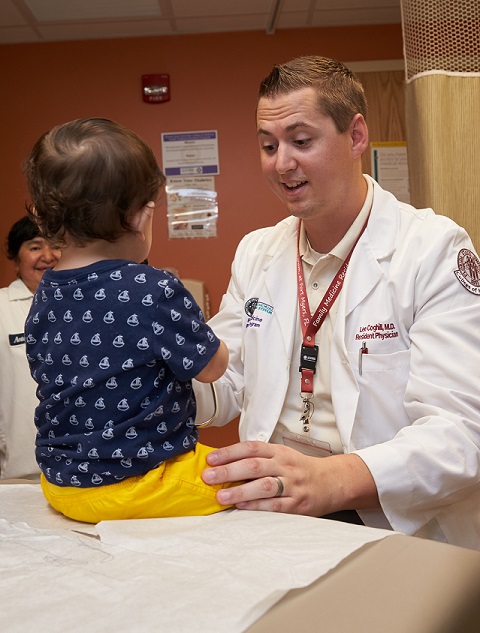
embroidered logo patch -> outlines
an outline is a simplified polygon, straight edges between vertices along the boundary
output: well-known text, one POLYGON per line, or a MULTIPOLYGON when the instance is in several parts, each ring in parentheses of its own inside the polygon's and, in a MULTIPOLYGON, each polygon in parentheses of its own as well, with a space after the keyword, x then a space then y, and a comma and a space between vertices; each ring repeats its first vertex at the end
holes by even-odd
POLYGON ((244 307, 246 315, 251 317, 253 315, 258 303, 258 298, 252 298, 248 300, 247 300, 244 307))
POLYGON ((462 285, 470 292, 476 295, 480 295, 480 261, 476 254, 467 249, 461 249, 458 255, 457 260, 458 269, 453 272, 462 285))
POLYGON ((247 329, 248 328, 252 327, 259 328, 264 319, 259 316, 254 316, 255 311, 259 311, 269 315, 273 314, 273 307, 266 303, 262 302, 257 298, 251 298, 245 302, 245 307, 244 305, 245 312, 248 318, 246 325, 247 329))
POLYGON ((273 307, 266 303, 262 302, 257 298, 252 298, 247 300, 245 304, 245 312, 247 316, 252 317, 255 311, 258 310, 264 312, 268 314, 273 314, 273 307))

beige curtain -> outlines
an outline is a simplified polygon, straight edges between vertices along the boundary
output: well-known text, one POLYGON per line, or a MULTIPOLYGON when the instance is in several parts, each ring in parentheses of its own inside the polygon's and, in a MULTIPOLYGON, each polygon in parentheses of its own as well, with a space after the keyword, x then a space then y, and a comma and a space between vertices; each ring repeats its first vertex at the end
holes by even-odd
POLYGON ((418 207, 431 207, 438 213, 449 216, 468 231, 477 249, 480 250, 480 0, 402 0, 402 18, 404 39, 406 74, 406 124, 411 202, 418 207))

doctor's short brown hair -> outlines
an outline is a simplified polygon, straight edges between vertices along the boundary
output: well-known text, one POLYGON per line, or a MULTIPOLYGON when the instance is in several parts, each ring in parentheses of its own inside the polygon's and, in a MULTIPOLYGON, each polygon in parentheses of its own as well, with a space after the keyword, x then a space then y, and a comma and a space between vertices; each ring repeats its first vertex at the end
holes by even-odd
POLYGON ((260 85, 258 99, 265 97, 274 97, 280 94, 286 94, 308 87, 313 87, 318 91, 319 107, 321 112, 332 119, 337 129, 341 133, 346 132, 354 116, 360 112, 366 119, 367 109, 367 103, 363 87, 360 81, 352 71, 339 61, 324 57, 314 55, 299 57, 281 65, 275 65, 269 75, 263 79, 260 85))
POLYGON ((25 173, 31 198, 30 215, 34 216, 44 236, 61 244, 65 242, 66 236, 80 246, 97 239, 115 242, 123 233, 132 231, 131 218, 150 201, 156 201, 160 190, 165 183, 165 178, 158 165, 152 149, 135 133, 118 123, 105 118, 83 118, 58 125, 39 138, 25 164, 25 173))

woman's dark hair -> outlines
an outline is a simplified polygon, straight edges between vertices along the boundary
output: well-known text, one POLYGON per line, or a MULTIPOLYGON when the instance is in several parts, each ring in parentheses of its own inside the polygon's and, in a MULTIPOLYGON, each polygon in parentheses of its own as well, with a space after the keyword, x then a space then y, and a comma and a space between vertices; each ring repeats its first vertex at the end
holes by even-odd
POLYGON ((7 236, 6 247, 7 259, 14 260, 18 255, 20 248, 24 242, 31 240, 39 236, 40 232, 37 224, 28 216, 24 216, 13 224, 7 236))
POLYGON ((115 242, 123 233, 132 231, 131 218, 150 201, 156 201, 160 189, 165 183, 165 177, 159 168, 152 149, 134 132, 111 120, 100 118, 88 118, 75 120, 55 127, 38 139, 25 165, 25 173, 32 203, 28 211, 38 222, 42 235, 60 244, 64 243, 66 236, 80 246, 97 239, 115 242))

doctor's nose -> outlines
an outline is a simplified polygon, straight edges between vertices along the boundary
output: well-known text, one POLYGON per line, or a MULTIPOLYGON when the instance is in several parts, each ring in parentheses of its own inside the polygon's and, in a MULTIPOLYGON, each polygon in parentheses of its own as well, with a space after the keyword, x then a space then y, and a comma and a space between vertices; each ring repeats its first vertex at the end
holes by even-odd
POLYGON ((282 175, 287 173, 295 169, 297 165, 296 161, 293 157, 288 147, 281 147, 279 146, 275 155, 275 168, 278 174, 282 175))

